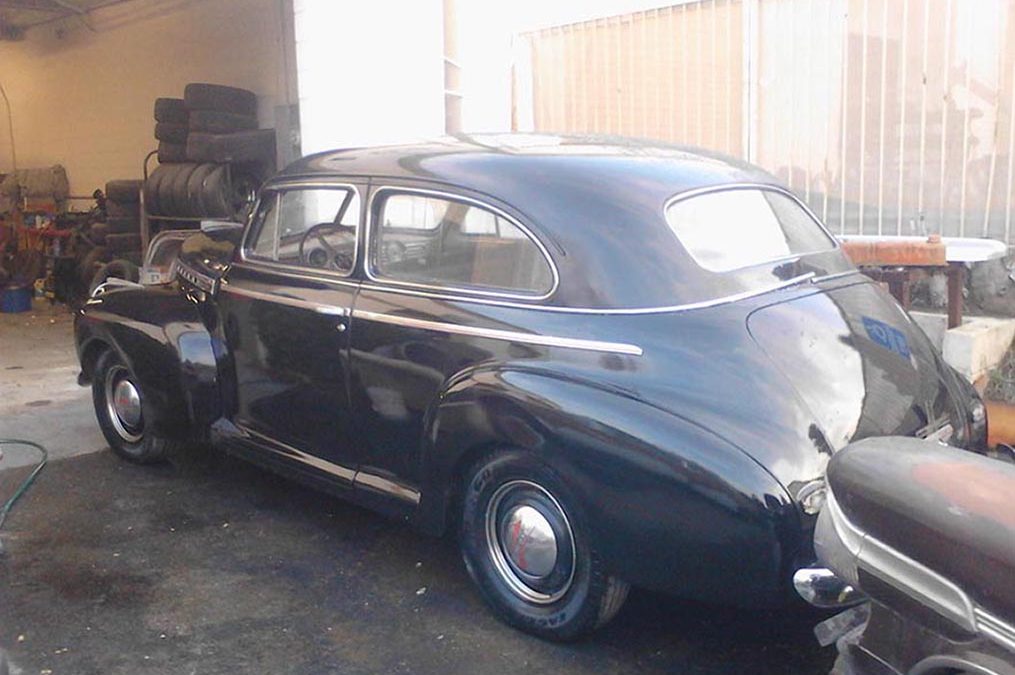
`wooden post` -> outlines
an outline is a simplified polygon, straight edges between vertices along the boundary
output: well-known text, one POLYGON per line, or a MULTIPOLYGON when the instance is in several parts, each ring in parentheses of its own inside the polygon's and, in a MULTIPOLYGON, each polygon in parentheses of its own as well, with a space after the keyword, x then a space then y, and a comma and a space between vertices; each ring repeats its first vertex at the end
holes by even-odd
POLYGON ((963 310, 963 298, 964 278, 965 268, 963 263, 954 263, 950 263, 947 270, 948 320, 948 329, 960 326, 962 322, 963 310))

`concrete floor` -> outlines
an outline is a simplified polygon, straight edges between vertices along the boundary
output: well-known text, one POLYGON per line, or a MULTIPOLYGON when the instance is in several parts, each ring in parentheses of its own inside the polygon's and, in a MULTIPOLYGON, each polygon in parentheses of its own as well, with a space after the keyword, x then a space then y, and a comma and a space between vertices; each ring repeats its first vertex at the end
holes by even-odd
MULTIPOLYGON (((11 515, 2 537, 6 552, 0 556, 0 647, 9 651, 15 673, 362 673, 502 673, 509 669, 560 673, 722 673, 823 674, 829 671, 835 654, 817 647, 810 629, 822 616, 803 608, 766 614, 711 607, 636 591, 613 623, 590 639, 571 645, 548 644, 507 628, 490 615, 471 586, 452 540, 430 540, 399 524, 226 457, 198 464, 139 467, 123 463, 106 450, 92 416, 89 391, 76 386, 69 316, 41 308, 32 316, 0 316, 0 437, 21 436, 48 446, 55 458, 11 515)), ((0 463, 0 500, 7 498, 27 471, 28 453, 9 454, 0 463)))

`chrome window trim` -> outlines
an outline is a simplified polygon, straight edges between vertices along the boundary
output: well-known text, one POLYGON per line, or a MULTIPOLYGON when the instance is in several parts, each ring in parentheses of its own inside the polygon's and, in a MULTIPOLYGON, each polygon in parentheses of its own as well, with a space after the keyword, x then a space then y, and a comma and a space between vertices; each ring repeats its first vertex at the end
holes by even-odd
POLYGON ((355 309, 352 317, 376 322, 405 327, 505 341, 552 347, 557 347, 634 356, 643 356, 643 348, 630 344, 551 336, 462 325, 367 311, 355 309))
POLYGON ((245 261, 239 268, 315 282, 343 285, 349 287, 359 287, 364 290, 393 293, 456 302, 461 302, 516 309, 525 309, 553 313, 591 315, 645 315, 689 311, 717 306, 755 297, 810 281, 815 283, 861 273, 855 270, 827 277, 817 277, 811 272, 786 280, 758 290, 747 291, 710 300, 679 305, 638 308, 588 308, 519 303, 482 298, 445 294, 359 282, 354 279, 316 275, 268 265, 260 261, 245 261))
POLYGON ((552 297, 558 289, 560 281, 559 271, 547 248, 530 229, 497 207, 482 201, 455 193, 423 188, 381 185, 371 191, 367 207, 364 243, 364 270, 367 278, 379 284, 408 288, 421 289, 467 294, 478 296, 516 300, 542 301, 552 297), (506 220, 520 230, 538 248, 551 271, 552 281, 550 289, 542 294, 519 293, 446 285, 429 284, 396 280, 375 275, 371 258, 371 243, 374 227, 374 207, 379 195, 388 192, 403 194, 416 194, 467 203, 486 210, 506 220))
POLYGON ((219 288, 223 291, 252 299, 271 302, 302 309, 308 309, 320 314, 343 317, 348 316, 350 312, 348 308, 315 303, 290 296, 276 293, 262 292, 234 286, 224 281, 219 288))
POLYGON ((361 289, 366 290, 388 292, 460 302, 468 302, 493 306, 533 310, 553 313, 591 315, 623 315, 628 316, 683 312, 708 308, 744 300, 798 285, 816 277, 812 271, 760 289, 752 290, 703 301, 667 306, 658 306, 639 308, 587 308, 517 303, 481 298, 466 297, 363 283, 361 289))
POLYGON ((664 222, 685 251, 701 269, 714 274, 727 274, 760 266, 787 262, 799 259, 805 255, 817 254, 840 249, 840 243, 807 205, 789 190, 777 185, 762 183, 741 182, 692 189, 676 194, 665 201, 662 210, 664 222), (737 191, 754 190, 774 192, 786 197, 797 204, 831 241, 832 245, 829 249, 804 253, 792 254, 728 269, 714 270, 702 264, 690 249, 684 244, 679 235, 669 222, 666 213, 673 204, 709 194, 737 191))
POLYGON ((245 269, 251 271, 326 284, 339 285, 354 288, 361 285, 359 281, 354 278, 346 277, 331 276, 326 273, 318 275, 293 269, 285 266, 273 265, 257 260, 248 260, 241 263, 235 263, 233 267, 241 270, 245 269))
MULTIPOLYGON (((357 185, 345 182, 287 180, 265 185, 261 192, 274 192, 276 201, 276 233, 274 247, 274 256, 277 260, 265 260, 257 257, 249 258, 248 254, 253 221, 248 226, 240 246, 240 261, 272 266, 287 270, 299 270, 316 269, 300 265, 277 262, 279 237, 278 222, 281 215, 281 198, 284 191, 323 189, 347 189, 352 191, 360 203, 360 212, 355 225, 354 250, 353 262, 348 272, 344 273, 337 270, 319 270, 325 274, 340 279, 348 279, 354 274, 359 260, 361 226, 363 219, 363 197, 357 185)), ((262 202, 260 194, 252 212, 256 214, 262 202)))

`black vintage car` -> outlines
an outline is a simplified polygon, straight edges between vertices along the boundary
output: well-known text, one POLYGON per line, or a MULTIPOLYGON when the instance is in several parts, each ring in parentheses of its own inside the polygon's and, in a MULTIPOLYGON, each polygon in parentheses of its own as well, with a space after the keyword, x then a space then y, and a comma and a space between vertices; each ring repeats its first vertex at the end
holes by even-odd
POLYGON ((120 283, 99 288, 76 320, 83 383, 91 383, 100 425, 114 451, 135 462, 157 461, 179 444, 204 440, 396 516, 435 536, 458 528, 465 564, 487 602, 510 624, 547 638, 569 639, 605 623, 619 610, 631 585, 717 602, 769 607, 793 599, 792 575, 815 561, 811 534, 823 499, 825 466, 835 451, 865 436, 910 435, 977 450, 986 444, 985 410, 973 389, 942 361, 918 326, 879 286, 858 273, 814 215, 768 173, 730 159, 687 148, 613 139, 536 136, 502 136, 324 153, 296 162, 264 186, 249 225, 236 231, 210 230, 202 245, 183 246, 174 285, 142 288, 120 283))

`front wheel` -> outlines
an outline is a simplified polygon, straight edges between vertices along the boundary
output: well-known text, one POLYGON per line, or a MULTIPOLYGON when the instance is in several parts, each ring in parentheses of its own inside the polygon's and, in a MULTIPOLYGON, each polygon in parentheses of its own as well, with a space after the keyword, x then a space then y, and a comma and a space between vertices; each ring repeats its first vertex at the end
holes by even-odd
POLYGON ((93 402, 100 427, 111 449, 118 455, 132 462, 144 464, 164 460, 170 450, 172 443, 150 433, 150 424, 144 414, 144 393, 135 376, 113 350, 107 350, 97 361, 92 383, 93 402))
POLYGON ((628 585, 605 571, 592 543, 580 505, 554 471, 531 454, 513 451, 495 454, 476 464, 466 480, 460 545, 467 569, 487 602, 506 623, 543 638, 562 641, 575 639, 605 624, 617 613, 627 597, 628 585))

